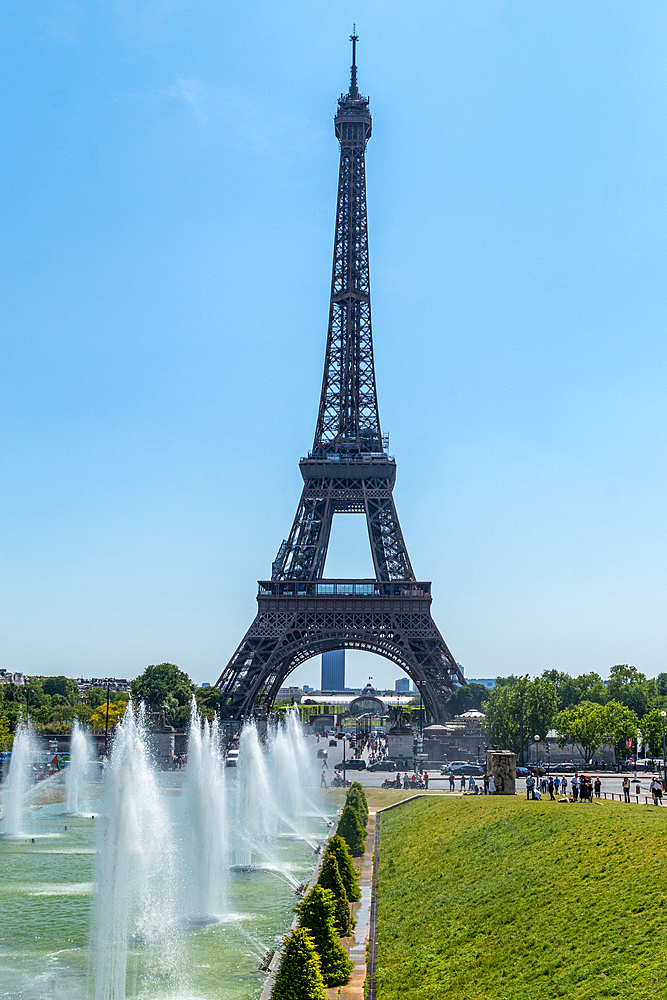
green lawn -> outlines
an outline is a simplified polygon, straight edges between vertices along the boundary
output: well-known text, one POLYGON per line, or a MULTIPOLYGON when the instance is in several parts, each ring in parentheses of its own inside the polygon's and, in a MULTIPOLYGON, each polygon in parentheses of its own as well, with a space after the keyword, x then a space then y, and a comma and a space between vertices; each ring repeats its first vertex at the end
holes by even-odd
POLYGON ((381 818, 377 984, 377 1000, 545 1000, 549 998, 648 1000, 667 997, 667 810, 611 803, 567 805, 496 796, 422 799, 386 812, 381 818))

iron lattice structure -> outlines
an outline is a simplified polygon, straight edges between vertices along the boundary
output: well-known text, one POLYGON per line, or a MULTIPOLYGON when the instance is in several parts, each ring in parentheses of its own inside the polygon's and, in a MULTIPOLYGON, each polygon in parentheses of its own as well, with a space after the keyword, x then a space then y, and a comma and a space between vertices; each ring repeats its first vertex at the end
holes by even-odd
POLYGON ((271 580, 259 583, 257 616, 217 682, 227 700, 227 711, 233 718, 269 710, 289 672, 313 655, 340 647, 368 650, 392 660, 414 680, 434 721, 447 719, 446 703, 454 687, 465 680, 431 617, 431 584, 415 580, 393 501, 396 465, 381 434, 375 379, 372 338, 365 170, 365 150, 372 128, 369 101, 357 91, 356 35, 352 36, 351 88, 339 98, 334 124, 341 147, 330 310, 324 373, 313 451, 299 462, 304 486, 292 528, 273 563, 271 580), (376 580, 330 580, 323 576, 334 513, 365 514, 376 580))

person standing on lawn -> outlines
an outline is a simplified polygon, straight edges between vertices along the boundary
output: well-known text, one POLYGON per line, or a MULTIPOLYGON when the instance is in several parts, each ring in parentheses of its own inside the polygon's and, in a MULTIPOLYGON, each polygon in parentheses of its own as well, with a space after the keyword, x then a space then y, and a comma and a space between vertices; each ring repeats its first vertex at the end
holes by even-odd
POLYGON ((630 803, 630 780, 627 775, 623 778, 622 787, 623 787, 624 801, 626 803, 630 803))
POLYGON ((485 773, 483 778, 484 792, 485 796, 489 794, 489 787, 490 775, 487 773, 485 773))
POLYGON ((488 780, 488 786, 489 794, 495 794, 496 792, 495 780, 492 774, 490 774, 488 780))
POLYGON ((535 797, 534 792, 535 783, 535 779, 532 774, 528 774, 526 778, 526 784, 527 800, 535 797))
POLYGON ((557 795, 559 793, 560 783, 560 779, 558 775, 556 775, 554 779, 554 788, 557 795))
POLYGON ((565 776, 564 775, 561 781, 561 791, 563 795, 567 795, 567 777, 565 776))
POLYGON ((572 779, 571 785, 572 791, 572 795, 576 803, 579 793, 579 779, 578 772, 575 772, 572 779))
POLYGON ((601 795, 601 781, 599 776, 596 776, 594 784, 595 797, 600 799, 601 795))
POLYGON ((548 784, 548 789, 550 797, 550 800, 555 801, 554 794, 554 781, 553 777, 549 777, 548 784))

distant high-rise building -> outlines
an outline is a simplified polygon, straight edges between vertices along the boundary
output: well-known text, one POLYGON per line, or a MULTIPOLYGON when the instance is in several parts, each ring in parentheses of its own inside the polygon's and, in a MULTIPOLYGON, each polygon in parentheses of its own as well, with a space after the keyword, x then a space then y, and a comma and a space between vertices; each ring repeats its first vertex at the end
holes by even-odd
POLYGON ((345 649, 340 649, 322 653, 321 678, 321 691, 343 691, 345 688, 345 649))
POLYGON ((410 679, 407 677, 403 677, 395 680, 395 692, 405 692, 409 693, 410 689, 410 679))

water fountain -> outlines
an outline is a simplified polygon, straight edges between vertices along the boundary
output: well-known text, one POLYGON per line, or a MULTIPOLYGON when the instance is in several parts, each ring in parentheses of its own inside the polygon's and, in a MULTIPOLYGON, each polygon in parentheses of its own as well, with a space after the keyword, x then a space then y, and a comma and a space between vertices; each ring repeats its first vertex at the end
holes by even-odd
POLYGON ((74 723, 71 739, 69 764, 66 771, 66 812, 72 816, 78 814, 87 791, 90 774, 90 768, 93 757, 92 740, 77 718, 74 723))
POLYGON ((183 856, 184 860, 183 911, 190 922, 208 922, 224 910, 225 878, 227 867, 227 838, 226 793, 217 719, 211 724, 200 716, 194 695, 191 708, 187 763, 181 798, 181 813, 183 856))
POLYGON ((94 917, 95 979, 95 1000, 124 1000, 125 996, 129 938, 147 947, 147 964, 167 975, 173 970, 176 948, 172 947, 175 927, 175 889, 174 851, 170 818, 149 757, 141 708, 138 717, 130 703, 116 731, 109 763, 106 769, 103 792, 104 812, 100 829, 96 870, 97 894, 94 917))
POLYGON ((23 833, 23 812, 32 783, 32 767, 38 747, 37 739, 28 720, 24 722, 19 722, 14 739, 8 778, 5 783, 2 799, 2 835, 15 838, 23 833))

